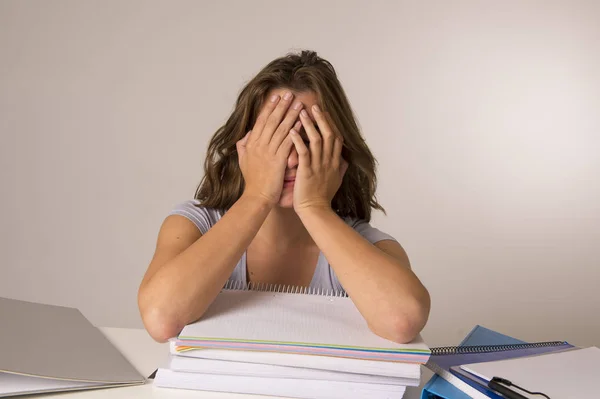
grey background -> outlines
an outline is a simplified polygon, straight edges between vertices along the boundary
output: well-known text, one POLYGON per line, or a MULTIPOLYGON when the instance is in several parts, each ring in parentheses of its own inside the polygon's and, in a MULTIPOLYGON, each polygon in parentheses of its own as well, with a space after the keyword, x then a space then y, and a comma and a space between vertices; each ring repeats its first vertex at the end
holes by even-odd
POLYGON ((430 345, 456 344, 476 323, 528 340, 565 339, 579 345, 600 345, 599 245, 600 231, 600 115, 600 3, 593 1, 455 1, 451 2, 353 1, 31 1, 1 0, 0 5, 0 254, 0 296, 76 307, 99 326, 142 327, 136 304, 137 287, 151 257, 160 222, 176 203, 191 198, 202 175, 201 167, 208 139, 225 120, 242 85, 266 63, 292 49, 313 48, 336 66, 366 138, 379 161, 379 197, 389 216, 377 214, 373 224, 396 237, 405 246, 415 270, 431 292, 434 307, 423 335, 430 345))

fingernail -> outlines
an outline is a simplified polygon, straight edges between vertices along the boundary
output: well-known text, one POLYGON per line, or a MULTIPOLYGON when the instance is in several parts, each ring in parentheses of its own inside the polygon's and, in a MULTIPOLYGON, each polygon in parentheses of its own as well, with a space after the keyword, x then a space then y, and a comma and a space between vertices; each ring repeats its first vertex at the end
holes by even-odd
POLYGON ((303 109, 300 113, 302 117, 308 117, 308 116, 307 112, 303 109))
POLYGON ((313 111, 318 112, 316 113, 320 112, 320 109, 318 105, 316 104, 312 106, 313 110, 313 111))
POLYGON ((286 92, 284 96, 284 99, 287 100, 291 99, 292 95, 292 93, 290 92, 286 92))
POLYGON ((279 96, 275 94, 276 95, 271 96, 270 101, 274 103, 275 102, 276 102, 279 97, 279 96))
POLYGON ((299 134, 295 131, 297 130, 291 129, 290 132, 292 135, 296 135, 299 134))
POLYGON ((298 101, 298 102, 295 103, 293 107, 296 110, 300 109, 302 105, 302 103, 298 101))

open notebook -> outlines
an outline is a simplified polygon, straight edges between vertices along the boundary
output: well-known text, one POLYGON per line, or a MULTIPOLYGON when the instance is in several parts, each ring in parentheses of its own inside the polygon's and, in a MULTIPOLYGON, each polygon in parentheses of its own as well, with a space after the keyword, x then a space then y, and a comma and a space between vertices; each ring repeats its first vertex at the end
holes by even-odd
POLYGON ((464 371, 487 382, 494 377, 500 377, 508 380, 515 384, 528 390, 542 392, 554 399, 579 399, 596 398, 600 396, 598 388, 598 379, 600 375, 600 349, 595 347, 579 348, 533 356, 489 362, 466 364, 459 366, 464 371))
POLYGON ((145 379, 95 326, 91 324, 77 309, 36 303, 4 298, 0 298, 0 397, 39 393, 100 388, 144 383, 145 379))
POLYGON ((430 352, 420 336, 409 344, 398 344, 382 338, 371 332, 363 318, 349 297, 341 293, 326 292, 289 287, 268 286, 247 288, 241 284, 230 283, 217 297, 200 321, 186 326, 176 341, 176 352, 183 352, 200 348, 206 348, 328 356, 342 358, 424 364, 428 360, 430 352))

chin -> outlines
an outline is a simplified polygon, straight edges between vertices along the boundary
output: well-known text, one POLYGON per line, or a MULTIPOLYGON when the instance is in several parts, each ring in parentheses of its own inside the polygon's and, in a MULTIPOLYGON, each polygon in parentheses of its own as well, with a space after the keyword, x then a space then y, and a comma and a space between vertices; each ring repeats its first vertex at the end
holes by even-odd
POLYGON ((283 208, 293 208, 293 192, 291 189, 290 192, 284 192, 280 198, 279 202, 278 203, 278 207, 283 208))

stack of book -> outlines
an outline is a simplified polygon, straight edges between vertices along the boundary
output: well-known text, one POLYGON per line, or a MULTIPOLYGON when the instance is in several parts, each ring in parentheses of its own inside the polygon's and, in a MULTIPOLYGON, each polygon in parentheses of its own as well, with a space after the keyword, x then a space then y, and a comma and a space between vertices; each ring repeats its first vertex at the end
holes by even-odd
POLYGON ((177 338, 171 341, 169 363, 158 370, 155 379, 155 386, 162 387, 289 397, 294 398, 402 398, 407 386, 419 386, 421 374, 420 366, 428 361, 430 351, 420 337, 408 344, 397 344, 379 337, 370 331, 364 320, 350 299, 345 294, 288 287, 250 287, 230 284, 217 297, 200 321, 186 326, 177 338))

